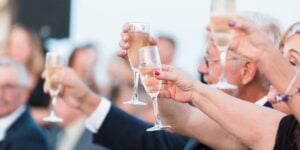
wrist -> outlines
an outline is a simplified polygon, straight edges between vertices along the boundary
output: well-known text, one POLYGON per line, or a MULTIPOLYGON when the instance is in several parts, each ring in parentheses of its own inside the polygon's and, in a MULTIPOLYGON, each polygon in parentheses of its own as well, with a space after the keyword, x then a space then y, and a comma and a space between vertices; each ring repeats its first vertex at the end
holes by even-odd
POLYGON ((97 108, 101 101, 101 98, 97 95, 92 92, 88 92, 82 99, 82 102, 80 106, 80 109, 85 115, 90 116, 97 108))
POLYGON ((196 80, 193 84, 191 100, 188 102, 192 105, 195 106, 195 101, 199 99, 199 92, 201 92, 201 89, 202 83, 196 80))

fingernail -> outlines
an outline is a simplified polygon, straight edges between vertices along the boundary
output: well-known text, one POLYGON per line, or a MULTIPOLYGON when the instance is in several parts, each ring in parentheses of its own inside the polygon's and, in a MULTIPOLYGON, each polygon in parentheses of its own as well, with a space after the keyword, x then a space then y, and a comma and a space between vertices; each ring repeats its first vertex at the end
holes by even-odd
POLYGON ((228 20, 228 25, 231 27, 235 27, 236 23, 234 20, 228 20))
POLYGON ((158 76, 160 75, 160 72, 159 71, 155 71, 155 75, 158 76))

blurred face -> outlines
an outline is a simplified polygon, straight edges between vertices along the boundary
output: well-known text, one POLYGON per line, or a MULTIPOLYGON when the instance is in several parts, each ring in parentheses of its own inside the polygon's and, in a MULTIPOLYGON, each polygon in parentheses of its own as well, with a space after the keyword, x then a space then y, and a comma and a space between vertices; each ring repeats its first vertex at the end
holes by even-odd
MULTIPOLYGON (((206 56, 205 57, 202 61, 198 68, 198 72, 203 74, 204 75, 204 79, 207 83, 212 84, 217 83, 219 80, 221 72, 221 68, 219 56, 220 54, 218 50, 212 40, 209 40, 207 44, 206 56)), ((237 63, 238 57, 233 52, 229 51, 227 53, 227 58, 225 68, 225 73, 227 80, 231 83, 238 85, 241 78, 239 71, 241 66, 237 63)))
POLYGON ((74 59, 73 66, 72 67, 75 71, 81 78, 83 80, 86 82, 93 76, 93 70, 97 60, 97 53, 93 52, 95 51, 91 49, 89 50, 90 49, 86 50, 79 50, 76 54, 74 59))
POLYGON ((23 86, 20 85, 20 81, 19 72, 13 67, 2 66, 1 68, 0 66, 0 118, 6 116, 10 114, 14 111, 19 107, 25 103, 25 100, 23 96, 24 92, 25 91, 23 86))
POLYGON ((161 63, 164 64, 171 64, 173 60, 175 52, 175 48, 168 40, 161 38, 160 37, 158 44, 159 42, 158 47, 161 59, 161 63))
POLYGON ((26 65, 29 60, 31 55, 32 55, 32 48, 31 44, 30 37, 27 32, 24 29, 17 27, 13 29, 10 35, 9 35, 7 48, 9 56, 10 56, 17 60, 21 63, 25 65, 26 65))

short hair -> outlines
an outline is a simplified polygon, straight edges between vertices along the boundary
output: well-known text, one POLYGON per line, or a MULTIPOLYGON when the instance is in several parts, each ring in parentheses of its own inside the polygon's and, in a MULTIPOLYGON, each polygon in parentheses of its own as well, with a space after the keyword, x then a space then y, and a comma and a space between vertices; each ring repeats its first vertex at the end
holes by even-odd
POLYGON ((164 34, 160 34, 162 35, 158 35, 158 39, 162 39, 168 41, 170 44, 171 42, 171 44, 176 50, 177 42, 176 41, 172 36, 164 34))
POLYGON ((265 33, 268 35, 268 36, 272 41, 275 46, 277 46, 278 45, 282 35, 282 30, 283 28, 279 21, 275 18, 269 15, 261 13, 255 12, 250 12, 246 11, 248 12, 240 12, 239 15, 244 18, 251 21, 251 22, 255 23, 255 25, 265 33))
POLYGON ((27 86, 29 84, 29 80, 27 71, 25 67, 20 63, 12 58, 5 56, 0 56, 0 67, 15 67, 13 68, 17 69, 19 76, 19 81, 20 79, 19 83, 23 86, 27 86))
MULTIPOLYGON (((255 23, 255 25, 265 33, 267 34, 268 38, 270 38, 275 46, 278 46, 282 35, 282 26, 277 19, 276 19, 269 15, 261 13, 255 12, 240 12, 238 15, 254 23, 255 23)), ((262 84, 265 89, 268 89, 270 85, 270 83, 265 76, 261 71, 258 71, 256 75, 255 75, 257 78, 262 84)))

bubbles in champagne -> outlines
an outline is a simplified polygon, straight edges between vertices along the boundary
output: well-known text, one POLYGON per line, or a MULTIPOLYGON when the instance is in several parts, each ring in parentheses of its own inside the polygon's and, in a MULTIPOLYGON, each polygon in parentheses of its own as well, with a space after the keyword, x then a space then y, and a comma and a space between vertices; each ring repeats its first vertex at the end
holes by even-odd
POLYGON ((56 74, 63 74, 64 72, 64 68, 62 67, 48 67, 46 72, 47 76, 47 82, 49 89, 49 91, 51 95, 57 95, 60 89, 61 85, 58 83, 52 83, 51 81, 51 77, 56 74))
POLYGON ((130 48, 129 46, 128 56, 130 64, 132 68, 137 68, 138 66, 138 49, 149 45, 149 35, 148 33, 140 32, 129 32, 129 40, 130 48))
POLYGON ((141 79, 146 91, 150 94, 153 93, 158 94, 159 91, 161 87, 161 81, 156 79, 154 75, 155 70, 156 71, 160 71, 160 68, 154 67, 144 66, 140 66, 140 73, 141 79))

